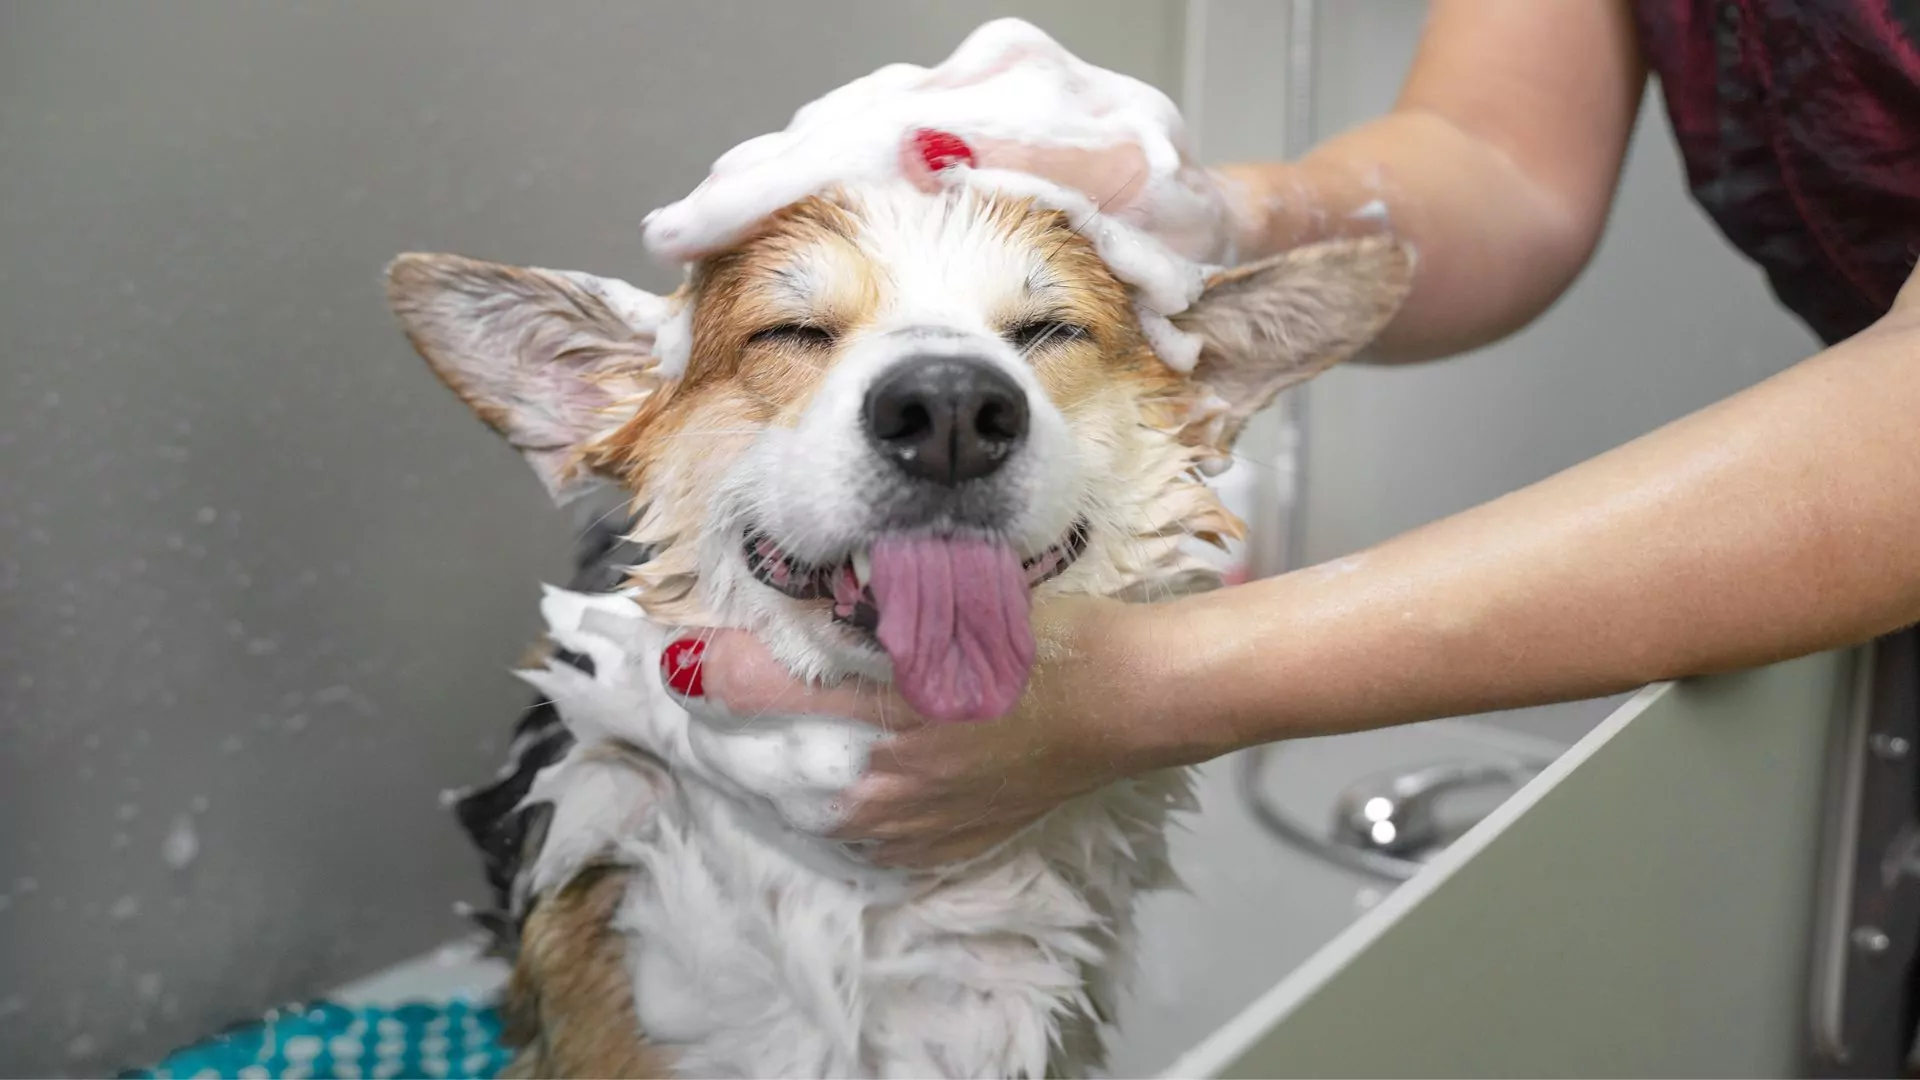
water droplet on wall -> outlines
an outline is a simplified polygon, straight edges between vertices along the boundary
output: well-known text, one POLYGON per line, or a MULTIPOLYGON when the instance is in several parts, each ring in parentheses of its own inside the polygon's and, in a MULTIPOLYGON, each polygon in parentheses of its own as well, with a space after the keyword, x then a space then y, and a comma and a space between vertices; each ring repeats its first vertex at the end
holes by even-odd
POLYGON ((177 871, 184 870, 194 862, 199 852, 199 840, 191 818, 182 814, 173 823, 162 843, 161 856, 166 865, 177 871))

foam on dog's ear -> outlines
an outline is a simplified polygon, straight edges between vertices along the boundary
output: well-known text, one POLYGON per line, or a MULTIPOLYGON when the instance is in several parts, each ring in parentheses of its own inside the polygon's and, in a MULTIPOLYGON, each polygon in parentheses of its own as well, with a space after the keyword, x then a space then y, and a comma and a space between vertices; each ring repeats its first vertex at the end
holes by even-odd
POLYGON ((1211 279, 1199 301, 1172 322, 1201 340, 1200 356, 1190 377, 1198 386, 1196 405, 1183 432, 1184 441, 1214 449, 1222 462, 1248 419, 1283 390, 1355 355, 1383 330, 1410 291, 1415 260, 1411 247, 1388 234, 1332 240, 1297 248, 1265 260, 1221 272, 1211 279))
POLYGON ((580 449, 597 435, 620 425, 664 380, 653 351, 657 332, 673 320, 670 302, 622 282, 575 272, 513 267, 444 254, 404 254, 387 269, 387 298, 415 347, 442 381, 525 457, 556 500, 564 501, 591 489, 598 481, 581 464, 580 449))

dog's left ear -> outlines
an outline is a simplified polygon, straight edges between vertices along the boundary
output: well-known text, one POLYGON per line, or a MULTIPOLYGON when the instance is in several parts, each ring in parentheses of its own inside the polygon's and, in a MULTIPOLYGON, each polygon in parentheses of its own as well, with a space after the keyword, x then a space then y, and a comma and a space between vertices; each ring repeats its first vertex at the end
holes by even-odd
POLYGON ((1355 355, 1386 327, 1411 288, 1415 258, 1411 247, 1389 234, 1333 240, 1296 248, 1269 259, 1221 272, 1208 282, 1205 292, 1191 308, 1171 320, 1181 329, 1198 336, 1203 344, 1191 378, 1197 384, 1199 403, 1182 434, 1185 442, 1208 447, 1224 459, 1248 419, 1283 390, 1355 355))

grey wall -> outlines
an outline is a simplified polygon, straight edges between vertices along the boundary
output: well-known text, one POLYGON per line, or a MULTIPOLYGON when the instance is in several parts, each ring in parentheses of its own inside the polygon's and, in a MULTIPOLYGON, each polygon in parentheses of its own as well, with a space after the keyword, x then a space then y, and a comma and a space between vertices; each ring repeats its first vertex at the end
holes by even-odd
MULTIPOLYGON (((1522 334, 1474 354, 1416 368, 1343 368, 1309 384, 1304 559, 1313 562, 1346 553, 1534 482, 1752 384, 1815 352, 1816 340, 1774 303, 1759 274, 1724 242, 1687 197, 1680 164, 1655 91, 1649 93, 1610 228, 1594 264, 1561 303, 1522 334)), ((1322 138, 1389 109, 1413 52, 1426 7, 1417 0, 1370 0, 1366 3, 1321 2, 1317 40, 1316 129, 1322 138)), ((1570 740, 1605 713, 1598 710, 1549 713, 1578 720, 1575 726, 1514 722, 1570 740)))
POLYGON ((477 868, 435 795, 489 773, 525 691, 504 674, 535 631, 536 583, 562 575, 570 532, 517 461, 434 383, 388 322, 378 269, 398 249, 423 248, 623 274, 659 288, 672 278, 640 261, 636 227, 642 212, 685 191, 727 145, 782 124, 796 104, 886 61, 935 60, 990 14, 1026 13, 1087 58, 1178 90, 1180 5, 1169 0, 996 3, 554 3, 39 2, 0 4, 0 1074, 102 1071, 138 1060, 275 1002, 318 991, 460 932, 449 904, 480 893, 477 868))

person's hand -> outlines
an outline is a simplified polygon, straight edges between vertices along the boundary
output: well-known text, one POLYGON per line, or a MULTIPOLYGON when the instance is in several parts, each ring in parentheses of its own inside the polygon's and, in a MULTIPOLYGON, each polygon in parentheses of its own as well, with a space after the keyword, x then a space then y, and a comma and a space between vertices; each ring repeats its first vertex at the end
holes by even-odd
POLYGON ((713 637, 700 656, 699 699, 687 703, 694 710, 709 702, 736 716, 764 712, 842 716, 876 725, 888 733, 872 749, 867 772, 843 794, 852 810, 833 837, 866 846, 869 859, 887 865, 925 866, 957 861, 987 850, 1064 801, 1119 778, 1190 760, 1154 722, 1148 692, 1168 654, 1158 647, 1154 608, 1081 598, 1062 598, 1036 606, 1033 617, 1041 656, 1017 711, 995 722, 929 724, 885 687, 813 687, 794 680, 750 634, 726 631, 713 637))
POLYGON ((1153 235, 1183 258, 1206 263, 1228 263, 1241 224, 1231 184, 1190 161, 1180 112, 1166 95, 1138 80, 1081 61, 1033 25, 1003 18, 982 26, 938 67, 893 64, 836 89, 798 111, 786 129, 747 140, 716 160, 707 178, 688 197, 650 213, 643 229, 649 250, 662 259, 688 263, 728 246, 753 225, 781 207, 837 184, 904 179, 925 191, 938 190, 957 168, 1026 174, 1085 195, 1100 212, 1153 235))

